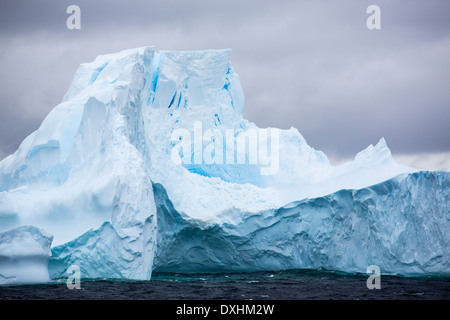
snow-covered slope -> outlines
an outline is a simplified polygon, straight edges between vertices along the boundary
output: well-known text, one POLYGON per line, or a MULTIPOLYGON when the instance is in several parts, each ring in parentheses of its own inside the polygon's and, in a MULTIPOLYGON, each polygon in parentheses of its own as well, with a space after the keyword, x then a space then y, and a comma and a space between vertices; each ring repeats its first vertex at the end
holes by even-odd
MULTIPOLYGON (((61 275, 70 264, 80 265, 83 276, 140 279, 150 279, 156 254, 158 268, 170 268, 172 264, 162 267, 165 244, 175 239, 161 238, 160 213, 154 197, 154 186, 162 186, 175 214, 186 223, 194 220, 199 226, 220 225, 235 226, 220 229, 231 237, 249 216, 273 215, 288 203, 303 200, 303 207, 327 196, 343 189, 362 189, 417 170, 400 165, 393 159, 384 139, 358 154, 353 161, 337 167, 331 166, 325 154, 310 147, 296 129, 259 128, 242 117, 244 97, 239 80, 230 63, 230 50, 214 50, 194 52, 155 51, 154 47, 145 47, 97 57, 95 61, 80 66, 62 103, 53 109, 36 132, 26 138, 15 153, 0 162, 0 230, 7 230, 27 223, 42 228, 54 236, 54 248, 50 268, 53 275, 61 275)), ((330 268, 354 270, 354 265, 336 264, 336 256, 329 256, 327 261, 285 263, 274 258, 264 268, 278 269, 284 266, 313 267, 322 264, 330 268)), ((448 224, 447 198, 437 195, 437 185, 427 184, 426 191, 445 210, 431 214, 445 216, 445 229, 448 224)), ((393 199, 400 207, 384 207, 385 214, 396 216, 406 203, 393 199)), ((211 263, 196 263, 182 268, 192 271, 209 270, 211 263)), ((257 242, 262 254, 271 243, 257 242)), ((292 233, 285 233, 294 237, 291 245, 280 251, 300 245, 292 233)), ((356 206, 355 199, 337 206, 356 206)), ((431 270, 435 272, 449 272, 447 266, 431 270)), ((446 179, 447 172, 435 173, 438 179, 446 179)), ((409 193, 401 181, 395 188, 409 193)), ((381 201, 382 197, 373 192, 374 202, 381 201)), ((427 241, 431 243, 440 235, 434 233, 427 241)), ((295 228, 303 228, 304 224, 293 222, 295 228)), ((164 229, 177 238, 177 232, 164 229)), ((400 267, 395 272, 401 273, 407 270, 400 267)), ((398 197, 408 197, 399 191, 398 197)), ((313 232, 327 232, 323 228, 313 232)), ((200 226, 196 232, 205 232, 200 226)), ((415 237, 409 233, 405 239, 415 237)), ((323 254, 339 254, 331 251, 323 254)))

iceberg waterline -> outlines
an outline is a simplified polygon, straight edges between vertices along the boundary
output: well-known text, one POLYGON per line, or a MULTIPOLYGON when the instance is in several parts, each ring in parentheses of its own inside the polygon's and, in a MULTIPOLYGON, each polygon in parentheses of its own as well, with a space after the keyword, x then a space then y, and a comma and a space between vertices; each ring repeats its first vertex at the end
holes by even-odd
POLYGON ((230 64, 230 50, 214 50, 191 52, 156 51, 152 46, 97 57, 95 61, 80 66, 62 103, 51 111, 38 130, 25 139, 15 153, 0 162, 0 231, 7 231, 25 224, 35 226, 53 235, 53 248, 48 270, 52 278, 63 276, 71 264, 79 265, 84 278, 150 279, 152 270, 181 272, 254 271, 320 267, 347 272, 364 272, 370 264, 380 265, 382 272, 408 275, 449 274, 449 185, 447 172, 422 172, 397 164, 383 139, 358 154, 353 161, 340 166, 332 166, 324 154, 311 148, 296 129, 283 130, 271 128, 279 137, 279 170, 273 175, 261 175, 259 164, 177 164, 172 160, 173 132, 182 129, 194 135, 194 123, 200 121, 204 130, 233 131, 237 136, 260 128, 242 117, 244 98, 239 78, 230 64))

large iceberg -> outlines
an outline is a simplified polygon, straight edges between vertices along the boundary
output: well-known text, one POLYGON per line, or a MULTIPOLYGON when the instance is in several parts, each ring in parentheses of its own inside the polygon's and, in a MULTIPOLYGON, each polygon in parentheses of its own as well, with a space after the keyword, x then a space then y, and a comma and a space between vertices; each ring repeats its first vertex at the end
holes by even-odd
POLYGON ((243 118, 244 98, 239 78, 230 64, 230 50, 214 50, 191 52, 156 51, 153 47, 144 47, 96 57, 95 61, 80 66, 63 101, 50 112, 38 130, 26 138, 15 153, 0 162, 0 232, 24 225, 33 225, 54 236, 49 269, 51 278, 65 277, 69 265, 79 265, 84 278, 150 279, 153 270, 182 272, 278 270, 292 268, 324 268, 349 272, 364 272, 370 264, 380 265, 382 272, 408 275, 425 274, 450 274, 449 229, 449 172, 423 172, 398 164, 393 158, 383 138, 356 155, 355 160, 339 166, 332 166, 324 153, 312 149, 297 129, 260 128, 243 118))

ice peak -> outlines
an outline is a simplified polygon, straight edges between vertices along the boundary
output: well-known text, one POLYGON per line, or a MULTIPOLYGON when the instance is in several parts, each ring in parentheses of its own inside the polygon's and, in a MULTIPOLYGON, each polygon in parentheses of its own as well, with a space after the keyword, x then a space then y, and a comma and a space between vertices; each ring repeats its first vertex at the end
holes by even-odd
POLYGON ((148 46, 125 50, 112 54, 105 54, 97 56, 94 61, 87 63, 82 63, 76 72, 70 87, 63 100, 66 101, 73 99, 80 93, 89 87, 95 88, 86 94, 92 95, 95 90, 109 90, 115 87, 117 82, 126 85, 130 80, 129 76, 132 68, 137 62, 142 64, 151 62, 155 51, 154 47, 148 46))
POLYGON ((386 141, 383 136, 375 146, 371 144, 365 149, 357 154, 355 157, 355 161, 361 162, 374 161, 384 161, 384 160, 392 158, 392 155, 390 150, 387 145, 386 141))

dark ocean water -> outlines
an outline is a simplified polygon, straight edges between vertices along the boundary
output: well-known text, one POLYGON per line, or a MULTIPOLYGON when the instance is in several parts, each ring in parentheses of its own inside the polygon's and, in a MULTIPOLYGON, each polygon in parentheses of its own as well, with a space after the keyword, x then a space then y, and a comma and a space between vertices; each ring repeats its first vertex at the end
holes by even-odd
POLYGON ((131 299, 170 300, 209 300, 213 299, 236 300, 274 300, 321 299, 370 300, 374 299, 405 300, 450 299, 450 278, 431 277, 427 278, 411 278, 388 276, 381 276, 381 289, 375 289, 369 290, 366 285, 367 275, 349 275, 320 271, 290 270, 292 271, 227 274, 154 274, 151 281, 123 281, 97 280, 81 281, 81 290, 68 289, 64 279, 48 284, 40 285, 0 286, 0 300, 17 299, 25 299, 29 300, 44 299, 54 300, 65 299, 76 300, 80 299, 125 300, 131 299))

